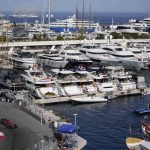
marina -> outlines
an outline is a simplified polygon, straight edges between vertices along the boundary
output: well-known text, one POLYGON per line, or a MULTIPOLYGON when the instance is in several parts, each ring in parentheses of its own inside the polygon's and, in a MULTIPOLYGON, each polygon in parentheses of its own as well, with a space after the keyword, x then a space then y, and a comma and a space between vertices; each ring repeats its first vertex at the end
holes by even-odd
POLYGON ((70 0, 62 2, 58 2, 49 0, 44 0, 40 2, 28 2, 20 3, 14 0, 8 5, 0 7, 0 109, 0 150, 7 150, 102 150, 125 150, 129 149, 142 150, 146 150, 150 149, 150 120, 149 116, 150 112, 150 42, 150 20, 146 2, 137 2, 135 7, 133 2, 113 2, 100 1, 102 2, 91 1, 87 2, 84 0, 74 2, 70 0), (106 5, 109 11, 105 9, 106 5))

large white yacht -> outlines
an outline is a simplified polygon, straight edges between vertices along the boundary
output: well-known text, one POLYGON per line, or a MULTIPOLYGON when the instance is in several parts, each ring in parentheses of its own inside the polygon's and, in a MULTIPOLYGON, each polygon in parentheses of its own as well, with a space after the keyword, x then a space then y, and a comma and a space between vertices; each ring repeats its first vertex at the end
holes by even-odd
POLYGON ((8 53, 9 57, 9 58, 13 64, 14 67, 17 68, 24 69, 28 69, 33 66, 36 62, 36 59, 33 54, 30 53, 30 52, 19 49, 15 49, 11 48, 8 53))
POLYGON ((139 60, 143 62, 145 64, 145 68, 149 67, 147 66, 150 65, 150 55, 147 53, 149 52, 147 52, 143 49, 141 48, 131 47, 126 49, 132 52, 133 52, 134 56, 139 60))
POLYGON ((107 52, 115 57, 120 61, 120 65, 121 64, 126 68, 124 69, 129 69, 142 70, 140 69, 144 68, 145 65, 143 64, 145 63, 137 59, 131 51, 127 51, 129 50, 123 48, 123 47, 111 44, 109 46, 109 44, 107 45, 102 45, 102 48, 105 50, 107 50, 107 52))
POLYGON ((58 86, 59 92, 60 92, 62 96, 71 96, 82 95, 84 94, 82 90, 77 83, 78 81, 78 79, 74 76, 74 72, 66 70, 61 70, 63 71, 56 71, 56 73, 54 77, 57 83, 57 88, 58 86))
POLYGON ((77 82, 79 86, 85 94, 89 95, 94 94, 96 94, 97 90, 97 88, 94 82, 94 79, 91 77, 94 76, 90 73, 86 71, 76 71, 74 75, 77 79, 78 81, 77 82))
POLYGON ((84 65, 85 67, 85 68, 89 66, 92 62, 88 57, 83 55, 80 51, 71 46, 63 46, 60 51, 60 56, 62 57, 67 61, 69 61, 68 65, 70 66, 68 67, 73 67, 74 69, 75 65, 77 67, 80 65, 84 65))
POLYGON ((84 44, 83 46, 79 48, 80 52, 84 54, 92 60, 95 61, 99 62, 100 64, 107 65, 117 65, 119 62, 119 60, 115 57, 112 55, 111 55, 105 50, 99 47, 99 46, 95 44, 91 44, 87 43, 89 44, 84 44))
POLYGON ((56 22, 51 22, 50 25, 51 30, 55 31, 56 32, 64 32, 64 29, 68 29, 69 31, 74 32, 80 29, 85 28, 83 29, 88 30, 90 27, 91 31, 95 31, 94 30, 96 27, 96 23, 95 23, 91 21, 90 22, 85 20, 80 20, 77 18, 76 17, 75 13, 73 16, 69 16, 69 18, 67 19, 61 20, 57 19, 56 22))
POLYGON ((55 97, 59 95, 58 90, 55 84, 55 80, 54 82, 51 77, 49 77, 44 73, 43 69, 39 69, 36 67, 32 68, 28 69, 30 70, 25 70, 23 74, 20 75, 25 79, 26 83, 26 88, 29 89, 29 90, 35 97, 40 98, 46 98, 55 97))
POLYGON ((64 59, 64 58, 59 55, 59 51, 55 49, 51 49, 51 50, 44 51, 42 54, 38 55, 38 63, 44 65, 42 66, 47 66, 53 68, 63 68, 67 65, 68 61, 64 59))

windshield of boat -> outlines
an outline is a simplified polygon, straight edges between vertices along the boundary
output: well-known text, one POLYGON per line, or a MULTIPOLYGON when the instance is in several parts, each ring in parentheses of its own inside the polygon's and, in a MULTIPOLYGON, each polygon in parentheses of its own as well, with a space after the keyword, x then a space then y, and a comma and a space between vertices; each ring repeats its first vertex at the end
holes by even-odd
POLYGON ((122 48, 114 48, 118 51, 122 51, 122 48))
POLYGON ((90 46, 84 46, 84 48, 90 49, 94 49, 99 47, 96 45, 92 45, 90 46))
POLYGON ((32 77, 33 76, 40 78, 46 77, 47 76, 43 73, 45 72, 39 71, 35 72, 32 72, 30 73, 32 77))
POLYGON ((34 58, 32 54, 28 52, 24 52, 19 54, 21 58, 34 58))

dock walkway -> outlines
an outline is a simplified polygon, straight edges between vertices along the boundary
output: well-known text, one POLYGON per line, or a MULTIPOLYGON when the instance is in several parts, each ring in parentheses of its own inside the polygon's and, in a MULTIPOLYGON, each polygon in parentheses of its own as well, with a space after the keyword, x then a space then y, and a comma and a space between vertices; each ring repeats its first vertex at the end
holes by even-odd
MULTIPOLYGON (((119 90, 115 92, 114 92, 110 95, 106 95, 103 93, 96 93, 96 96, 105 97, 105 96, 109 98, 107 99, 113 99, 117 97, 125 96, 136 95, 145 93, 146 94, 150 94, 150 87, 148 87, 143 90, 145 91, 141 91, 140 89, 131 90, 127 91, 119 91, 119 90)), ((70 97, 67 96, 63 97, 59 97, 61 96, 53 98, 45 99, 37 99, 33 101, 37 104, 48 104, 59 103, 68 102, 70 101, 70 97)), ((74 97, 81 97, 79 98, 83 97, 86 97, 86 95, 80 95, 76 96, 71 96, 74 97)))

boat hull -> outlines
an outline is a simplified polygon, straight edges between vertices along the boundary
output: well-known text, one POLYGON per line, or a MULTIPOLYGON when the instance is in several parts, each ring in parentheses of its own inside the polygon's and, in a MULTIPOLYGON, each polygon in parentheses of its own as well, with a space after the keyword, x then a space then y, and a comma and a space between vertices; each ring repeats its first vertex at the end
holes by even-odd
POLYGON ((107 99, 100 97, 89 96, 87 97, 82 97, 84 98, 80 97, 82 98, 76 97, 72 97, 71 96, 70 101, 78 103, 96 103, 107 102, 107 99))

